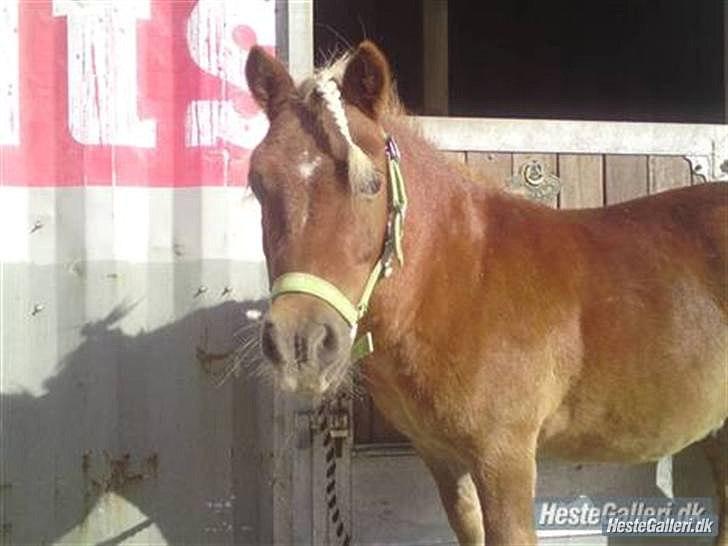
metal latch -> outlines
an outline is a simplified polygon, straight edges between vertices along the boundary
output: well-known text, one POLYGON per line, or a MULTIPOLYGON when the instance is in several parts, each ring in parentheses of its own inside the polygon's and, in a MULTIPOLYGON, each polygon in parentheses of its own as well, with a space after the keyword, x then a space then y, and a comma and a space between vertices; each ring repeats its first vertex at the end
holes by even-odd
POLYGON ((337 409, 335 410, 329 410, 323 413, 319 413, 317 419, 311 419, 311 428, 314 433, 318 433, 323 432, 327 429, 334 443, 336 457, 340 458, 342 454, 344 441, 350 436, 350 420, 349 413, 344 409, 337 409))
POLYGON ((508 190, 533 200, 542 201, 546 201, 556 196, 561 191, 561 182, 555 175, 548 173, 544 167, 539 161, 534 159, 521 165, 517 174, 510 179, 507 184, 508 190))
POLYGON ((348 412, 343 410, 332 412, 329 416, 329 429, 331 436, 334 440, 335 452, 337 458, 341 457, 343 449, 343 444, 346 438, 348 438, 350 429, 350 421, 348 412))

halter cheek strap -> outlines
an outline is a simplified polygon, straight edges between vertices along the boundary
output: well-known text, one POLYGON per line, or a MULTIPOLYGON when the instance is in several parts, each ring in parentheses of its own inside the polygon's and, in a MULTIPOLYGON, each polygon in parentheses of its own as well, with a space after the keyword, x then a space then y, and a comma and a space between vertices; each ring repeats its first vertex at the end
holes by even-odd
MULTIPOLYGON (((404 181, 400 167, 400 155, 399 150, 393 138, 389 135, 385 141, 385 150, 387 158, 390 203, 386 234, 382 252, 369 275, 363 289, 362 296, 357 304, 352 303, 336 286, 321 277, 306 272, 290 272, 277 277, 271 288, 271 300, 282 294, 291 293, 304 293, 321 299, 335 309, 350 326, 352 338, 356 337, 358 323, 366 314, 372 294, 377 283, 381 278, 389 276, 393 269, 393 262, 395 257, 401 268, 404 264, 402 245, 404 222, 407 205, 407 199, 404 181)), ((355 362, 373 352, 374 348, 372 334, 368 332, 355 341, 352 347, 351 360, 355 362)))

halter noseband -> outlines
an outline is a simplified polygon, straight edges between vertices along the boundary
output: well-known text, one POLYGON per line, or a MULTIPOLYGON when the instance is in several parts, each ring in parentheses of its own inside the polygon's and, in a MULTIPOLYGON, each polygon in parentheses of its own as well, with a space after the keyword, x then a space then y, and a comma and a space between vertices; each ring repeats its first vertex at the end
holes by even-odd
MULTIPOLYGON (((400 153, 395 141, 390 135, 385 138, 385 149, 387 160, 390 199, 386 235, 382 252, 366 281, 361 298, 357 304, 352 303, 336 286, 321 277, 306 272, 291 272, 283 274, 276 279, 271 288, 271 300, 284 293, 305 293, 323 300, 336 310, 350 326, 352 338, 356 337, 358 323, 365 315, 376 284, 381 278, 389 276, 393 269, 393 262, 395 257, 401 268, 404 264, 402 245, 404 222, 407 205, 407 199, 404 180, 400 168, 400 153)), ((351 361, 355 362, 374 351, 372 332, 368 332, 354 342, 351 353, 351 361)))

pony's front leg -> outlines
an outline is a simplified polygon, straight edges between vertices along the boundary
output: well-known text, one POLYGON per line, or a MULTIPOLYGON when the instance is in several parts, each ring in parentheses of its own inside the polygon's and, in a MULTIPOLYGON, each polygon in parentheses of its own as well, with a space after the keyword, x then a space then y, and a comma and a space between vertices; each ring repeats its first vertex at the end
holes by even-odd
POLYGON ((431 472, 437 485, 440 497, 447 514, 448 520, 461 546, 484 546, 484 533, 482 513, 477 491, 475 485, 467 468, 458 463, 424 453, 420 451, 421 456, 431 472))
POLYGON ((509 434, 507 442, 504 438, 493 441, 485 452, 479 455, 474 465, 473 478, 475 482, 483 510, 483 517, 488 546, 536 546, 537 539, 533 524, 533 502, 535 491, 536 471, 535 450, 532 445, 523 445, 515 441, 509 434))

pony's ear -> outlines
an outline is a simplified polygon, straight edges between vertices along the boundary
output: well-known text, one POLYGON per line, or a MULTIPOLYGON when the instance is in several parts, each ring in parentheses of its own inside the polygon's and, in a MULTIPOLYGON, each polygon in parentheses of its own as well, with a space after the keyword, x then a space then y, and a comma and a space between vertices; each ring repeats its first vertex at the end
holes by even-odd
POLYGON ((273 119, 294 88, 294 83, 283 64, 275 58, 268 54, 263 48, 256 45, 250 51, 246 64, 245 70, 248 86, 257 103, 263 108, 269 119, 273 119))
POLYGON ((364 41, 359 46, 348 63, 343 77, 342 90, 343 96, 346 101, 356 106, 372 119, 378 120, 388 105, 391 89, 391 74, 389 65, 383 53, 371 41, 364 41))

